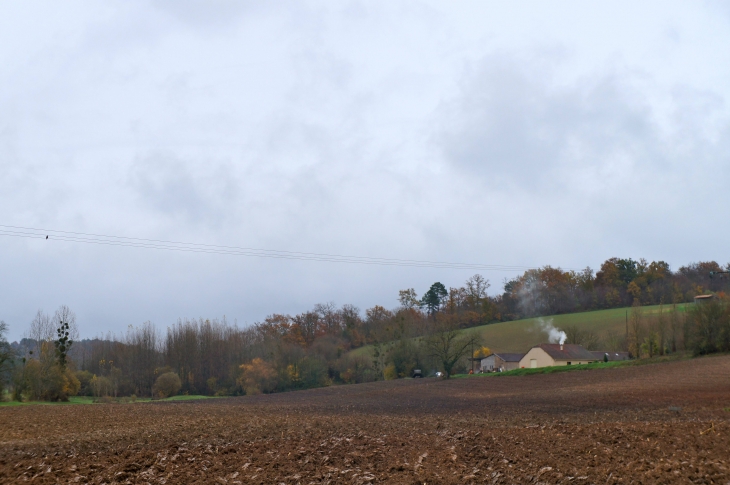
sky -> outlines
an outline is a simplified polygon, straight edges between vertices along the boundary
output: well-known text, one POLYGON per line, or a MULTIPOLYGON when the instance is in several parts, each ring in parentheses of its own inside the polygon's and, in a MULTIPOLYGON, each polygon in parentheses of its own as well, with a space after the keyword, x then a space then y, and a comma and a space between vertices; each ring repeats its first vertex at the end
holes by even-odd
POLYGON ((420 296, 435 280, 456 288, 477 271, 490 280, 492 295, 524 268, 550 265, 570 269, 595 268, 612 256, 668 261, 673 269, 695 261, 729 262, 726 212, 730 202, 730 9, 724 1, 570 2, 269 1, 29 2, 0 2, 0 225, 204 244, 367 257, 515 266, 515 271, 420 268, 264 258, 110 246, 0 235, 0 319, 8 323, 10 340, 22 337, 38 308, 50 313, 63 303, 75 311, 82 338, 126 331, 127 327, 151 320, 160 330, 182 318, 223 318, 248 326, 273 313, 300 313, 321 302, 395 308, 399 289, 414 287, 420 296))

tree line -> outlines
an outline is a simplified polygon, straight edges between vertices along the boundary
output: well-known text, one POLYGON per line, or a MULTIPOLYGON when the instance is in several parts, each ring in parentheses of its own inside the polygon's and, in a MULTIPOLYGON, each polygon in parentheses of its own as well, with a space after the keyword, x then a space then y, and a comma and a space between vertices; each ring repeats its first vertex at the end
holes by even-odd
POLYGON ((598 343, 613 350, 628 350, 637 357, 689 349, 701 354, 730 349, 730 323, 726 294, 730 280, 709 275, 724 269, 714 262, 693 263, 674 272, 663 262, 612 258, 603 263, 600 270, 566 271, 548 266, 530 270, 515 279, 505 281, 503 293, 489 296, 490 282, 479 274, 468 279, 462 286, 449 288, 436 281, 420 297, 413 288, 400 290, 395 309, 377 305, 364 311, 352 305, 316 304, 311 310, 295 315, 275 314, 244 328, 224 319, 182 319, 162 330, 150 322, 131 327, 123 334, 79 340, 75 314, 63 305, 52 316, 39 311, 31 322, 24 339, 11 345, 6 341, 7 324, 0 323, 0 387, 11 390, 15 399, 62 400, 75 393, 103 398, 127 396, 165 396, 177 393, 220 395, 233 395, 292 390, 342 383, 355 383, 410 376, 416 368, 427 374, 438 371, 448 375, 468 369, 468 358, 489 353, 474 333, 460 330, 505 320, 633 305, 626 335, 597 336, 568 327, 568 341, 595 348, 598 343), (687 314, 670 310, 706 291, 718 297, 687 314), (642 305, 665 304, 668 312, 650 316, 642 312, 642 305))

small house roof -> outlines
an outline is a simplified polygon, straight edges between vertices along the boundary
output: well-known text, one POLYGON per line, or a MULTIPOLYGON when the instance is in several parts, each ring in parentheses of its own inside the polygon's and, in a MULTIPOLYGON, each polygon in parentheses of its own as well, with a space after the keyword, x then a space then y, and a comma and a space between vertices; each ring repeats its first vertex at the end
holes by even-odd
POLYGON ((698 295, 694 297, 695 300, 700 299, 711 299, 715 297, 715 295, 713 294, 706 294, 704 295, 698 295))
POLYGON ((504 361, 507 362, 518 362, 523 358, 525 354, 523 353, 506 353, 500 352, 494 354, 504 361))
POLYGON ((596 360, 596 357, 592 353, 581 346, 576 344, 540 344, 538 347, 545 351, 547 354, 555 360, 565 361, 570 360, 596 360))

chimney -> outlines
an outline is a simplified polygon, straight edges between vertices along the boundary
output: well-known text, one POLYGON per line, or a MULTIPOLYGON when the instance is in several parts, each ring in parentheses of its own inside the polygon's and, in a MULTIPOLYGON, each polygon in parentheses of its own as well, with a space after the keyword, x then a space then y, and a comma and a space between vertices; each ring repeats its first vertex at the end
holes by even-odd
POLYGON ((560 343, 560 350, 563 351, 563 343, 560 343))

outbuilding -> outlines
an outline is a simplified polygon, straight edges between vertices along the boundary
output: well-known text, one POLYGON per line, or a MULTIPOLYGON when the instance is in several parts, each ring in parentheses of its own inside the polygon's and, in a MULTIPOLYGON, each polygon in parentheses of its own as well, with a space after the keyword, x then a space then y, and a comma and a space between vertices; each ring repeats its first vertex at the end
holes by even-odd
POLYGON ((552 366, 573 365, 592 363, 598 360, 592 353, 581 346, 576 344, 541 344, 530 349, 519 362, 519 368, 536 368, 552 366))
POLYGON ((494 372, 507 371, 519 368, 519 363, 525 354, 521 353, 501 353, 493 353, 486 357, 481 359, 480 368, 482 372, 494 372))
POLYGON ((702 295, 698 295, 694 297, 694 300, 695 304, 702 304, 713 301, 716 298, 714 294, 704 294, 702 295))

